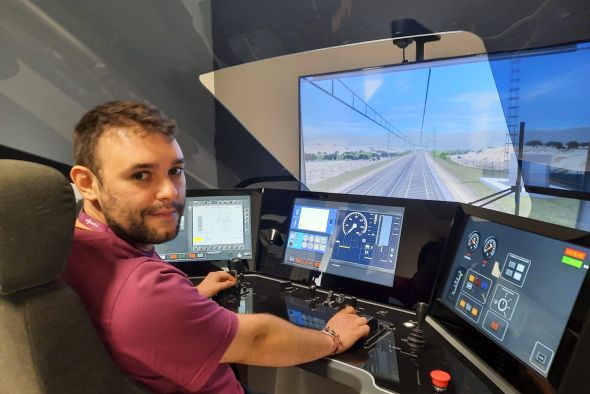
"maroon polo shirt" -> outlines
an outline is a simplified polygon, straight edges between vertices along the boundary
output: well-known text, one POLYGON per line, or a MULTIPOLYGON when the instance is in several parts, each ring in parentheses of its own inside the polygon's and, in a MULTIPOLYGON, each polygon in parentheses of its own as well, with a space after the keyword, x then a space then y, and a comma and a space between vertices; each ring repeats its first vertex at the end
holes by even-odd
POLYGON ((131 246, 111 232, 93 231, 76 228, 71 252, 63 278, 80 296, 104 343, 119 366, 134 378, 153 391, 165 393, 173 392, 188 393, 242 393, 243 389, 227 364, 218 364, 221 358, 235 336, 238 324, 236 315, 199 294, 185 274, 160 259, 155 252, 147 254, 131 246))

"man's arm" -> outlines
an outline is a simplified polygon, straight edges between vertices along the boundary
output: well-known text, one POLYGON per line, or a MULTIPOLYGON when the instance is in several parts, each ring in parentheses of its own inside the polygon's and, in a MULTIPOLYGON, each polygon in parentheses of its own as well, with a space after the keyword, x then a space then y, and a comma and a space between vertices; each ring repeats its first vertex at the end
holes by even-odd
MULTIPOLYGON (((222 358, 220 363, 238 363, 252 365, 281 367, 295 365, 315 360, 331 354, 335 347, 334 339, 330 336, 316 330, 301 328, 275 316, 264 314, 254 314, 250 315, 238 314, 238 327, 236 335, 222 358)), ((332 317, 327 325, 338 337, 340 344, 337 349, 337 354, 349 348, 361 337, 369 334, 369 328, 366 318, 358 316, 352 307, 347 307, 332 317)))

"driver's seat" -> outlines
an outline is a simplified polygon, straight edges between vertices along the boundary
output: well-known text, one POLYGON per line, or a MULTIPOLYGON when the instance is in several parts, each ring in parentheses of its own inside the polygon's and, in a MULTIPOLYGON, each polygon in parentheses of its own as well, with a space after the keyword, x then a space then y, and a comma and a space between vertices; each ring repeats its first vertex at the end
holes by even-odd
POLYGON ((100 340, 77 294, 58 279, 64 269, 72 241, 75 218, 75 197, 69 182, 55 169, 39 164, 13 160, 0 160, 0 393, 44 393, 145 393, 146 391, 122 373, 111 358, 100 340))

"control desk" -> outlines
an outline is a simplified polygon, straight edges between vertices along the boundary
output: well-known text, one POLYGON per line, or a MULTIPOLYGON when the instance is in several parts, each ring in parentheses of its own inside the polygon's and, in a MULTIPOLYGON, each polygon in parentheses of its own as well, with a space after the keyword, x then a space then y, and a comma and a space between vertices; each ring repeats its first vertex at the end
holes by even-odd
POLYGON ((340 375, 338 380, 363 393, 395 392, 400 393, 433 393, 431 371, 444 370, 452 377, 448 387, 448 393, 493 393, 510 392, 510 388, 499 375, 491 374, 487 376, 466 357, 459 349, 452 346, 452 338, 428 317, 425 322, 426 309, 421 317, 410 311, 341 294, 325 289, 317 288, 256 274, 241 274, 236 288, 226 290, 215 298, 222 306, 239 313, 270 313, 304 327, 322 329, 330 317, 341 307, 351 305, 357 309, 357 313, 367 316, 371 321, 371 332, 365 340, 344 353, 304 365, 305 369, 325 376, 331 373, 340 375), (419 330, 418 338, 422 338, 422 343, 412 345, 412 338, 419 330))
POLYGON ((590 260, 590 235, 580 231, 457 203, 264 189, 189 191, 179 238, 156 249, 160 255, 196 279, 212 269, 227 268, 236 275, 239 284, 214 298, 220 305, 239 313, 270 313, 307 328, 322 329, 330 317, 344 305, 351 305, 370 320, 371 334, 345 353, 300 366, 304 369, 345 384, 360 392, 426 393, 436 391, 463 393, 528 392, 573 392, 590 385, 590 378, 576 367, 590 362, 590 280, 587 274, 590 260))

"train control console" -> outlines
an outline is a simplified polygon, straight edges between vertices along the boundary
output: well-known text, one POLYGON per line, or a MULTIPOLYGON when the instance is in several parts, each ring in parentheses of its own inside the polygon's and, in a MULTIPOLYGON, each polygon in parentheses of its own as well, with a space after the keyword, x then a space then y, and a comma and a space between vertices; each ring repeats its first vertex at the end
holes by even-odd
MULTIPOLYGON (((186 222, 184 241, 167 247, 197 251, 201 247, 219 245, 230 263, 218 262, 214 269, 227 268, 236 278, 236 287, 224 290, 213 299, 221 305, 238 313, 270 313, 303 327, 321 330, 338 310, 349 305, 368 320, 371 332, 346 352, 302 365, 303 369, 365 393, 510 393, 514 392, 569 393, 590 385, 590 375, 579 373, 579 366, 588 364, 590 351, 590 280, 587 274, 590 264, 590 235, 585 232, 457 203, 294 191, 269 190, 260 191, 210 192, 213 196, 198 196, 186 222), (228 252, 238 243, 252 248, 253 255, 244 266, 239 257, 228 252), (206 200, 216 208, 206 213, 198 208, 206 200)), ((201 267, 212 255, 185 263, 201 267)))
POLYGON ((370 322, 371 333, 347 352, 302 366, 313 372, 333 368, 343 371, 362 393, 380 392, 409 393, 432 393, 434 389, 431 373, 435 371, 447 373, 452 378, 445 389, 448 393, 504 393, 509 386, 497 385, 503 380, 500 376, 488 377, 455 347, 449 341, 444 331, 440 332, 440 327, 431 325, 425 314, 426 308, 422 307, 418 316, 415 311, 403 309, 335 292, 331 290, 317 287, 310 290, 310 286, 247 272, 243 278, 241 290, 232 292, 226 290, 215 300, 221 305, 236 312, 245 313, 270 313, 288 320, 297 325, 318 330, 323 329, 331 316, 344 306, 356 304, 357 313, 366 316, 370 322), (417 330, 421 332, 422 342, 417 346, 411 341, 417 330))

